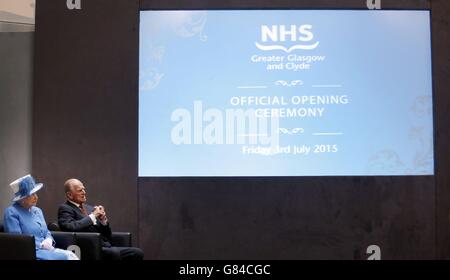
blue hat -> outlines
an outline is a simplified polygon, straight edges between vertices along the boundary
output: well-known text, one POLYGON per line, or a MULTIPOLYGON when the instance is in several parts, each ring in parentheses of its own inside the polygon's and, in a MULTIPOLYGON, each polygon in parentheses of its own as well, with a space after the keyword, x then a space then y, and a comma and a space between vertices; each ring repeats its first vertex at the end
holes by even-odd
POLYGON ((41 183, 36 184, 35 180, 34 179, 31 175, 27 175, 25 176, 20 178, 11 183, 10 182, 10 187, 13 189, 14 193, 14 197, 12 201, 15 202, 32 195, 43 187, 43 184, 41 183))

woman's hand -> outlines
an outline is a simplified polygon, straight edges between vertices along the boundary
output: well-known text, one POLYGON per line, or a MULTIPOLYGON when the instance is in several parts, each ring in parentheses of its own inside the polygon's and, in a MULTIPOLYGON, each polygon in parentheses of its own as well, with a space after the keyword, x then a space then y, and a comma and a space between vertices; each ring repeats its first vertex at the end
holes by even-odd
POLYGON ((43 249, 51 251, 55 249, 53 246, 53 240, 50 238, 46 238, 40 245, 42 249, 43 249))

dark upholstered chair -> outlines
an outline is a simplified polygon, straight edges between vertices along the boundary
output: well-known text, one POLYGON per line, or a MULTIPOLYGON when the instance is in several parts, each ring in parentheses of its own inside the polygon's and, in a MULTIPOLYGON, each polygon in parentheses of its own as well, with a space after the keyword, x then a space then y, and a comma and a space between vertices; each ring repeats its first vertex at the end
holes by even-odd
POLYGON ((35 240, 33 235, 19 234, 5 233, 2 221, 0 221, 0 260, 36 260, 35 240))
MULTIPOLYGON (((83 232, 61 232, 59 227, 56 222, 48 223, 48 227, 55 239, 58 234, 70 234, 74 236, 75 240, 74 244, 80 247, 82 260, 102 260, 101 238, 99 233, 83 232)), ((112 232, 111 241, 112 246, 124 247, 131 247, 131 233, 127 232, 112 232)))
MULTIPOLYGON (((51 232, 56 244, 55 247, 62 249, 68 249, 69 246, 74 245, 79 246, 81 253, 80 258, 83 260, 98 260, 102 259, 101 238, 99 233, 77 232, 64 232, 60 231, 58 224, 54 222, 48 224, 48 227, 51 232)), ((5 233, 4 230, 3 223, 0 219, 0 260, 36 260, 35 240, 33 235, 5 233)), ((127 232, 112 232, 112 246, 127 247, 131 246, 131 233, 127 232)))

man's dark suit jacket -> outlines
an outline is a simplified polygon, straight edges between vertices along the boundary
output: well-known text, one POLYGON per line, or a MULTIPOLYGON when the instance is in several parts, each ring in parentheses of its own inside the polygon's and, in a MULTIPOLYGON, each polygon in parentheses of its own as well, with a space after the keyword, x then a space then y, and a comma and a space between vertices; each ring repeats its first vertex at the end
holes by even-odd
MULTIPOLYGON (((108 222, 106 225, 102 225, 98 219, 96 225, 94 225, 90 217, 83 214, 81 210, 77 206, 67 200, 65 203, 59 206, 58 213, 58 222, 59 226, 62 231, 79 232, 96 232, 101 234, 103 247, 111 247, 111 229, 108 222)), ((83 204, 88 214, 93 213, 93 208, 91 205, 83 204)))

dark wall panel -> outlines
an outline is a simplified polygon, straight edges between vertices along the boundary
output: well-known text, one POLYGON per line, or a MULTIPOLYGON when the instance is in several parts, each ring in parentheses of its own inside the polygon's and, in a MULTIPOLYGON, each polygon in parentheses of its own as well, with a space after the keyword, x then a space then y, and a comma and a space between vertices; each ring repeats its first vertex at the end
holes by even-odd
MULTIPOLYGON (((150 259, 200 259, 204 258, 221 259, 365 259, 367 246, 373 244, 380 245, 383 259, 427 259, 436 257, 436 227, 435 181, 433 177, 362 177, 296 178, 285 178, 139 178, 140 223, 139 227, 141 242, 150 259)), ((258 8, 366 8, 366 1, 191 1, 160 2, 143 0, 140 7, 144 9, 187 9, 258 8)), ((431 9, 430 1, 382 1, 382 8, 401 9, 431 9)))
MULTIPOLYGON (((63 201, 62 183, 69 177, 78 177, 86 183, 91 203, 100 202, 107 207, 114 229, 133 231, 149 259, 197 258, 223 259, 366 259, 366 247, 373 244, 381 246, 383 259, 421 259, 450 257, 449 234, 450 176, 446 169, 450 164, 448 143, 450 142, 448 109, 450 105, 449 84, 449 57, 448 18, 450 2, 445 0, 423 1, 398 1, 382 0, 382 7, 399 9, 416 8, 431 8, 433 17, 433 56, 436 144, 436 177, 326 177, 246 178, 137 178, 138 72, 138 16, 139 4, 137 0, 83 0, 81 10, 66 10, 65 1, 40 0, 37 5, 36 30, 35 92, 33 119, 33 174, 47 185, 41 194, 41 204, 50 220, 55 218, 57 204, 63 201)), ((210 8, 365 8, 366 2, 361 0, 332 1, 199 1, 159 1, 141 0, 141 9, 210 8)))
MULTIPOLYGON (((140 9, 224 9, 237 8, 246 9, 262 9, 267 8, 271 9, 284 8, 300 8, 335 9, 367 9, 367 0, 275 0, 227 0, 223 1, 207 0, 179 0, 165 1, 141 0, 140 9)), ((426 9, 430 8, 430 0, 381 0, 381 7, 384 9, 426 9)), ((372 4, 377 0, 371 0, 372 4)))
POLYGON ((436 242, 437 248, 437 258, 450 259, 450 144, 450 78, 450 40, 449 27, 450 1, 440 0, 432 1, 432 24, 433 46, 433 69, 434 91, 435 127, 436 131, 435 136, 435 149, 436 175, 437 188, 436 195, 437 221, 436 226, 437 238, 436 242))
POLYGON ((186 178, 158 179, 140 178, 140 242, 150 259, 367 259, 366 248, 375 243, 381 247, 383 258, 398 259, 420 259, 434 258, 434 183, 432 177, 374 177, 360 178, 332 177, 324 178, 308 177, 304 178, 186 178))
POLYGON ((56 219, 57 206, 64 201, 63 183, 67 179, 73 177, 81 179, 85 184, 88 194, 88 202, 105 206, 114 230, 131 230, 137 238, 137 120, 138 31, 138 1, 126 0, 98 0, 82 1, 82 10, 68 10, 65 1, 39 0, 36 9, 36 31, 35 90, 33 120, 33 157, 32 166, 34 175, 46 184, 40 195, 41 203, 49 221, 56 219))

